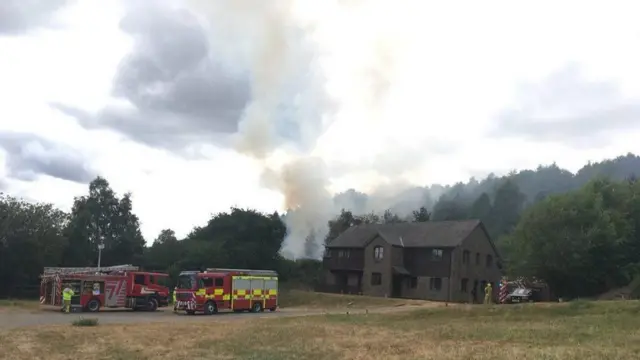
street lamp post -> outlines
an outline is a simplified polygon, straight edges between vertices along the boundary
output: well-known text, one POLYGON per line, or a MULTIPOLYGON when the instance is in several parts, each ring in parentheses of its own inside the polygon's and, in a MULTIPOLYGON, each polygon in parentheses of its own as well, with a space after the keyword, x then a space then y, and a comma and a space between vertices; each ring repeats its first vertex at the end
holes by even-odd
POLYGON ((98 271, 100 271, 101 263, 101 253, 105 246, 104 245, 103 240, 101 237, 101 241, 99 245, 98 246, 99 253, 98 256, 98 264, 97 262, 98 271))

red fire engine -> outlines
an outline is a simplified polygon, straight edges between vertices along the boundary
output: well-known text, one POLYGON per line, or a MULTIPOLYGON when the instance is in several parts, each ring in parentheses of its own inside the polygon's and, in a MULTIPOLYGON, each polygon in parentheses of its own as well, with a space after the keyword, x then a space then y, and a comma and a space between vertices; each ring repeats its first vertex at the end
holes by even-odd
POLYGON ((169 288, 158 283, 164 279, 168 279, 168 275, 163 273, 141 272, 138 267, 127 265, 96 268, 57 268, 45 267, 44 272, 41 277, 40 304, 62 306, 62 290, 67 287, 71 288, 75 293, 71 301, 71 310, 75 312, 81 311, 98 312, 101 307, 110 308, 122 307, 137 310, 155 311, 159 307, 168 306, 169 288))
POLYGON ((184 271, 179 274, 178 285, 176 289, 176 299, 175 310, 182 310, 191 315, 197 312, 203 312, 208 315, 214 314, 223 309, 228 309, 238 312, 244 311, 259 312, 266 310, 275 311, 278 305, 278 275, 275 271, 265 270, 223 269, 208 269, 204 271, 184 271))

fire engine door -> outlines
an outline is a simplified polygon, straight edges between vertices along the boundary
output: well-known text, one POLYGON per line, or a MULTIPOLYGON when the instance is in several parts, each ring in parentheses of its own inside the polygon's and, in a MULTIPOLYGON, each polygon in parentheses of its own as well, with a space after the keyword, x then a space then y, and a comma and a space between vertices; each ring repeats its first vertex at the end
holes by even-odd
POLYGON ((252 303, 256 302, 260 302, 264 308, 264 298, 263 294, 264 288, 264 279, 257 279, 253 278, 255 279, 251 279, 251 297, 252 303))
POLYGON ((90 296, 99 296, 104 293, 104 291, 105 285, 103 280, 86 280, 85 282, 84 280, 83 291, 83 295, 90 296))

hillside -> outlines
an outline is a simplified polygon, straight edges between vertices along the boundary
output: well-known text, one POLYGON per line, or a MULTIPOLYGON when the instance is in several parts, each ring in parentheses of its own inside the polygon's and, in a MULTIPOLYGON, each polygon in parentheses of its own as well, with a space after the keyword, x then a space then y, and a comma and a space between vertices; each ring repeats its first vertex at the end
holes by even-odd
POLYGON ((511 180, 519 189, 525 197, 525 203, 531 204, 542 199, 547 195, 562 193, 580 188, 590 180, 599 177, 607 177, 613 180, 622 180, 636 176, 640 176, 640 157, 630 153, 613 159, 593 163, 589 162, 575 173, 559 167, 555 164, 538 166, 536 170, 525 170, 502 176, 491 174, 486 178, 479 181, 474 178, 451 185, 436 185, 409 188, 391 198, 375 195, 368 195, 353 189, 337 194, 334 198, 334 202, 337 206, 358 214, 374 211, 379 212, 388 209, 400 215, 405 215, 422 206, 431 209, 436 208, 438 201, 456 200, 465 203, 470 204, 484 193, 489 194, 491 199, 499 186, 507 180, 511 180))

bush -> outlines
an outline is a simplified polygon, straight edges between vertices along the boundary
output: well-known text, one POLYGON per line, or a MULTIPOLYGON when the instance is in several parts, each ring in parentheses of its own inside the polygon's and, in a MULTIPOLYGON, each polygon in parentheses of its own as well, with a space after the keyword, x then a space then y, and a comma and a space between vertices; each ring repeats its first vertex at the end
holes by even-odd
POLYGON ((81 318, 74 320, 72 323, 73 326, 97 326, 99 321, 97 318, 82 318, 81 316, 81 318))
POLYGON ((633 299, 639 299, 640 297, 640 276, 636 276, 630 284, 629 286, 630 298, 633 299))

